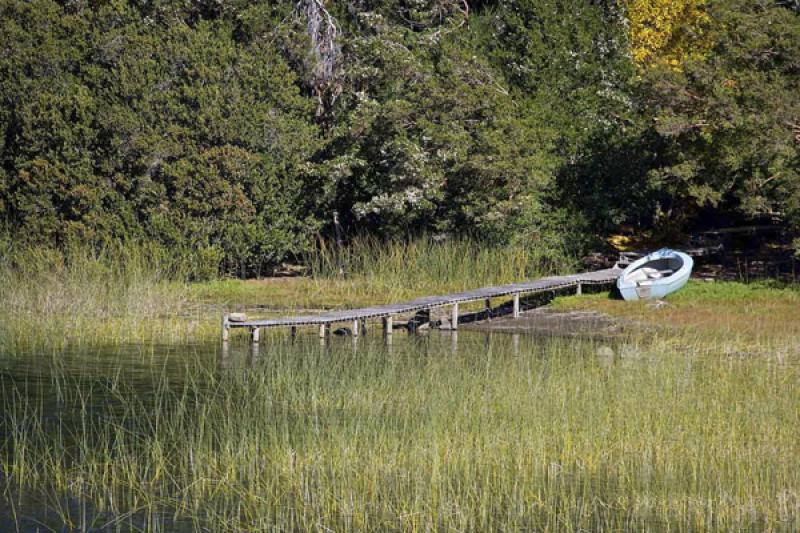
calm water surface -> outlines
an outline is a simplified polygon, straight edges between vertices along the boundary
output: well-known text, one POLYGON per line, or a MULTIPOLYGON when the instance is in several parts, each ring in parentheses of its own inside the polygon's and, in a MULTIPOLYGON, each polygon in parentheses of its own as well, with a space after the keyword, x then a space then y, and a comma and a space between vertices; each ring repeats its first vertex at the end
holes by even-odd
MULTIPOLYGON (((334 336, 323 345, 314 335, 301 335, 293 341, 276 334, 255 346, 239 341, 224 347, 218 343, 199 345, 133 345, 19 354, 0 353, 0 398, 4 406, 23 399, 38 407, 45 425, 80 428, 83 408, 97 421, 119 422, 114 416, 124 417, 125 402, 133 395, 145 406, 162 408, 163 390, 179 391, 187 388, 199 393, 212 390, 220 379, 243 373, 270 373, 271 353, 275 350, 292 353, 298 357, 358 357, 359 352, 380 352, 391 358, 394 353, 423 358, 460 353, 485 354, 498 336, 514 351, 539 343, 534 337, 459 331, 456 335, 435 333, 424 336, 395 335, 389 347, 378 334, 359 338, 334 336), (75 398, 76 391, 81 391, 79 400, 75 398)), ((82 530, 91 531, 124 531, 133 530, 186 532, 197 530, 197 524, 189 520, 174 520, 169 511, 158 513, 136 513, 124 520, 112 515, 97 513, 85 502, 66 495, 38 494, 15 490, 12 485, 0 499, 0 531, 38 532, 82 530), (72 517, 72 527, 64 524, 65 513, 72 517)), ((0 450, 12 447, 8 413, 4 412, 0 417, 0 450)), ((0 468, 0 483, 4 474, 0 468)))
MULTIPOLYGON (((0 354, 0 399, 5 410, 0 417, 0 452, 9 454, 14 443, 11 427, 23 427, 34 420, 12 420, 7 406, 24 402, 34 406, 42 419, 35 421, 55 430, 79 432, 87 418, 100 426, 106 422, 125 426, 125 408, 134 397, 143 406, 168 417, 171 405, 164 405, 167 391, 209 402, 207 396, 233 375, 265 375, 267 380, 277 367, 301 363, 299 358, 326 360, 331 372, 356 366, 368 353, 370 362, 359 377, 357 368, 347 375, 357 383, 381 375, 383 366, 401 366, 396 375, 401 376, 403 364, 423 377, 427 363, 453 357, 454 372, 487 373, 487 380, 498 380, 491 367, 493 359, 503 359, 501 372, 535 373, 527 378, 533 383, 547 381, 548 366, 536 361, 552 357, 554 343, 562 357, 574 358, 575 364, 566 368, 576 372, 575 383, 585 380, 603 394, 602 379, 622 395, 644 382, 656 392, 659 380, 655 374, 664 370, 655 356, 635 345, 598 343, 587 341, 541 338, 533 336, 461 332, 456 335, 435 332, 418 337, 396 334, 392 346, 385 346, 379 334, 355 340, 347 337, 333 338, 323 347, 314 335, 300 335, 293 344, 284 337, 269 337, 256 349, 244 342, 234 342, 227 350, 218 344, 189 346, 128 346, 105 349, 77 349, 54 353, 0 354), (285 363, 295 357, 298 363, 285 363)), ((13 483, 1 483, 8 487, 0 502, 0 531, 123 531, 134 530, 161 531, 188 531, 203 529, 202 521, 175 520, 170 510, 138 512, 132 509, 125 517, 95 511, 89 504, 68 494, 38 494, 16 490, 13 483), (71 522, 71 527, 65 524, 65 515, 71 522)), ((696 359, 689 357, 671 364, 666 386, 692 388, 692 383, 739 377, 736 364, 746 373, 754 368, 747 363, 724 358, 696 359)), ((753 377, 760 383, 771 380, 791 387, 790 394, 796 394, 797 366, 795 360, 778 365, 764 363, 769 369, 753 377)), ((447 367, 437 363, 434 372, 447 372, 447 367)))

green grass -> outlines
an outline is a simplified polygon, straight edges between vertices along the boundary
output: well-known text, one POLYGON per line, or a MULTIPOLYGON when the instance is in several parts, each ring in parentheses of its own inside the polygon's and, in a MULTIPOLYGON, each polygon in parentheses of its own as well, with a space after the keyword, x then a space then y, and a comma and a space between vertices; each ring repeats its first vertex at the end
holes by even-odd
MULTIPOLYGON (((212 330, 208 317, 201 316, 190 300, 187 284, 173 280, 177 276, 144 247, 120 246, 97 252, 81 249, 66 253, 44 248, 23 250, 2 257, 0 268, 0 352, 12 353, 33 348, 60 349, 66 346, 164 342, 192 342, 208 337, 212 330)), ((218 335, 218 327, 213 329, 218 335)))
MULTIPOLYGON (((323 350, 315 337, 300 335, 297 346, 287 344, 285 332, 267 332, 258 359, 248 368, 229 363, 218 351, 219 311, 199 303, 258 304, 284 308, 350 306, 396 300, 543 275, 569 267, 512 247, 489 253, 471 242, 391 244, 385 248, 364 240, 344 255, 323 250, 311 261, 314 276, 257 282, 219 281, 200 284, 180 283, 148 255, 74 253, 67 258, 39 250, 0 265, 0 365, 0 483, 6 507, 17 517, 47 506, 55 529, 87 530, 104 525, 114 529, 245 531, 359 531, 796 530, 800 524, 800 474, 795 459, 800 451, 798 290, 762 285, 691 283, 661 307, 610 300, 605 293, 556 299, 556 309, 590 309, 656 327, 623 338, 610 355, 592 342, 492 336, 461 334, 455 354, 447 336, 398 337, 391 352, 370 336, 358 342, 335 338, 323 350), (166 366, 175 351, 185 350, 184 368, 175 376, 166 366), (128 369, 119 347, 132 343, 141 348, 128 369), (69 366, 75 353, 97 357, 69 366)), ((238 336, 230 350, 245 349, 238 336)))
POLYGON ((515 245, 496 247, 465 239, 439 242, 423 237, 409 242, 393 241, 386 242, 368 238, 357 239, 343 249, 331 248, 323 243, 306 259, 310 270, 308 277, 276 278, 265 280, 225 280, 196 284, 191 287, 192 297, 200 301, 260 305, 283 309, 310 309, 356 307, 411 299, 419 296, 454 292, 487 285, 506 283, 573 270, 577 262, 560 251, 542 250, 515 245))
POLYGON ((674 338, 691 338, 691 343, 704 343, 718 347, 725 346, 729 352, 770 354, 795 353, 800 349, 800 324, 796 318, 800 307, 800 291, 797 286, 781 286, 771 283, 705 282, 692 281, 683 289, 665 298, 667 305, 656 307, 649 301, 627 302, 610 298, 606 292, 578 297, 573 296, 556 299, 552 305, 559 310, 590 310, 602 312, 619 318, 648 325, 670 328, 674 338))
POLYGON ((73 507, 57 504, 58 519, 80 530, 82 507, 122 529, 145 516, 168 531, 173 520, 200 531, 406 531, 795 530, 799 526, 800 476, 795 459, 800 451, 800 366, 757 359, 733 359, 700 346, 690 352, 674 350, 668 342, 631 340, 617 347, 618 357, 596 356, 594 343, 523 338, 516 350, 509 336, 494 336, 487 346, 481 336, 463 336, 456 354, 445 337, 397 344, 390 354, 378 344, 365 344, 355 352, 349 342, 335 342, 327 352, 313 342, 291 347, 273 338, 254 366, 217 371, 195 371, 183 380, 156 379, 150 394, 129 386, 110 368, 116 379, 75 377, 55 367, 47 386, 58 392, 60 417, 54 420, 40 401, 27 399, 25 388, 4 396, 2 428, 9 436, 0 450, 0 464, 11 498, 25 491, 48 495, 51 502, 72 501, 73 507))
MULTIPOLYGON (((34 348, 58 350, 66 346, 98 346, 137 343, 191 343, 215 341, 218 337, 221 311, 258 306, 263 309, 249 314, 267 313, 263 306, 281 314, 303 309, 347 308, 393 302, 576 270, 577 266, 563 254, 536 252, 520 246, 488 248, 470 240, 455 240, 438 243, 430 239, 384 243, 363 238, 344 251, 322 247, 307 260, 311 268, 310 276, 251 280, 218 280, 187 284, 166 257, 139 246, 118 246, 97 254, 75 249, 66 254, 42 248, 2 255, 0 265, 0 350, 9 353, 34 348)), ((607 299, 606 293, 559 299, 553 304, 562 309, 591 309, 634 321, 669 326, 694 334, 693 342, 727 342, 731 351, 791 351, 800 337, 795 316, 800 297, 798 290, 758 284, 691 282, 687 288, 668 298, 669 306, 655 310, 645 302, 631 303, 607 299)))
POLYGON ((0 350, 8 353, 30 349, 60 349, 66 346, 94 346, 139 343, 197 343, 218 338, 222 310, 257 305, 283 310, 353 307, 404 300, 422 295, 454 291, 494 283, 502 283, 568 268, 569 261, 560 254, 533 253, 519 246, 488 249, 470 240, 456 240, 437 243, 425 237, 414 241, 382 243, 368 239, 356 240, 345 250, 332 250, 323 246, 308 258, 311 276, 260 280, 217 280, 193 283, 184 282, 186 273, 177 268, 163 249, 130 244, 111 246, 98 252, 85 249, 71 249, 66 252, 43 248, 15 251, 5 250, 0 260, 0 350))

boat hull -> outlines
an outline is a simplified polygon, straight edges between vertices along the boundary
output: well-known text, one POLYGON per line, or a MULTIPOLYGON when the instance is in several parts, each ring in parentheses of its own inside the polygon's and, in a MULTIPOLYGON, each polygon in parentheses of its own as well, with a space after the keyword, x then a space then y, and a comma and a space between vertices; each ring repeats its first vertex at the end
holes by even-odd
POLYGON ((693 264, 691 257, 682 252, 664 249, 654 252, 638 260, 627 267, 617 281, 617 286, 624 300, 657 299, 662 298, 682 288, 688 281, 691 275, 693 264), (656 279, 647 279, 643 281, 634 281, 634 273, 646 267, 650 264, 658 264, 666 261, 681 265, 679 268, 670 275, 656 279))

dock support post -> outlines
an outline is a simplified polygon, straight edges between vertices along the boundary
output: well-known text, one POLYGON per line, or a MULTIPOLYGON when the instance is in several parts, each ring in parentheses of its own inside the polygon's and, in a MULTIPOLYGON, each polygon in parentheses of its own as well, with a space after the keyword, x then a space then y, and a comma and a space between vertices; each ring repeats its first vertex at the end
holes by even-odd
POLYGON ((327 335, 327 325, 325 324, 320 324, 319 327, 319 336, 321 339, 325 339, 327 335))
POLYGON ((489 320, 491 320, 492 316, 491 298, 486 298, 485 301, 486 313, 488 321, 489 320))
POLYGON ((227 362, 229 358, 229 343, 224 342, 221 350, 219 364, 220 362, 220 367, 225 367, 227 362))
POLYGON ((576 288, 576 294, 578 295, 582 295, 582 283, 578 282, 576 288))
POLYGON ((359 319, 354 319, 352 325, 352 334, 353 338, 358 336, 360 332, 360 328, 361 324, 359 319))
POLYGON ((229 341, 229 337, 230 329, 229 323, 228 314, 223 314, 222 323, 222 340, 225 344, 229 341))
POLYGON ((291 338, 293 342, 296 338, 297 334, 297 327, 295 326, 291 326, 291 338))
POLYGON ((256 327, 253 327, 249 329, 251 329, 251 333, 252 343, 256 344, 259 343, 260 339, 260 328, 256 327))
POLYGON ((459 303, 453 303, 451 311, 451 327, 454 331, 458 329, 459 307, 459 303))
POLYGON ((519 293, 515 293, 513 297, 513 318, 519 318, 520 314, 520 297, 519 293))
POLYGON ((360 334, 362 335, 366 335, 367 331, 366 323, 366 319, 362 319, 358 322, 360 322, 360 334))
POLYGON ((388 342, 390 341, 393 331, 393 316, 387 316, 382 319, 383 321, 384 335, 388 342))
POLYGON ((254 343, 252 344, 251 345, 251 359, 254 363, 258 358, 259 360, 259 347, 260 347, 259 343, 254 343))

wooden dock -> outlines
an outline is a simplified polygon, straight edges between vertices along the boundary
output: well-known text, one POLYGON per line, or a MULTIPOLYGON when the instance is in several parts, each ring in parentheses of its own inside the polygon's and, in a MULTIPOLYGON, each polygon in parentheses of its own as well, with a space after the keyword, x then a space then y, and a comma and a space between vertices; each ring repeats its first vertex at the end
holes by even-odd
POLYGON ((520 311, 520 296, 570 288, 575 288, 579 295, 582 291, 582 285, 602 285, 614 283, 623 270, 617 267, 609 269, 563 276, 555 276, 511 284, 487 287, 446 295, 422 297, 408 302, 382 305, 364 308, 331 311, 313 315, 284 317, 270 319, 233 321, 232 315, 224 314, 222 325, 222 341, 228 341, 230 330, 236 328, 249 328, 253 343, 259 343, 261 328, 291 327, 294 335, 300 326, 312 326, 318 328, 320 337, 325 338, 330 332, 331 325, 339 323, 348 325, 353 336, 357 336, 365 330, 364 325, 367 320, 382 319, 385 335, 391 335, 394 316, 448 306, 452 306, 450 316, 450 329, 458 329, 459 304, 483 300, 487 302, 487 309, 492 298, 507 296, 513 296, 513 316, 518 318, 520 311))

